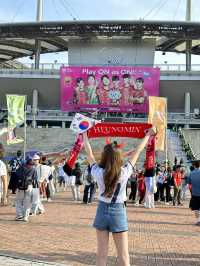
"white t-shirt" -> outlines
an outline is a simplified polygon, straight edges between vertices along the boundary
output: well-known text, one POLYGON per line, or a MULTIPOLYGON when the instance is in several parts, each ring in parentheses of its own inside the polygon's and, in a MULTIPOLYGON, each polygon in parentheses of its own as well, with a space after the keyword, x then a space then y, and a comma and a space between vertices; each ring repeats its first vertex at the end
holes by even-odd
POLYGON ((66 175, 67 177, 66 181, 65 181, 68 187, 69 186, 75 186, 76 176, 70 176, 66 175))
POLYGON ((35 167, 35 168, 37 172, 37 175, 38 181, 42 183, 42 182, 46 181, 48 184, 49 180, 50 179, 48 179, 51 174, 51 167, 47 165, 45 165, 40 164, 35 167))
MULTIPOLYGON (((121 173, 118 182, 121 186, 116 200, 116 203, 124 203, 125 200, 126 202, 126 188, 127 182, 133 172, 133 167, 130 162, 128 162, 123 166, 121 168, 121 173)), ((105 189, 104 179, 103 177, 104 173, 104 169, 100 167, 95 163, 94 165, 93 163, 91 170, 91 174, 97 182, 99 190, 99 194, 98 198, 99 200, 104 202, 109 203, 112 201, 112 195, 111 199, 101 195, 104 193, 105 189)))
POLYGON ((63 164, 59 164, 58 167, 58 174, 60 177, 64 177, 65 175, 65 171, 64 173, 63 167, 64 165, 63 164))
POLYGON ((7 176, 7 170, 6 166, 4 162, 0 160, 0 192, 2 192, 2 181, 1 177, 3 176, 7 176))

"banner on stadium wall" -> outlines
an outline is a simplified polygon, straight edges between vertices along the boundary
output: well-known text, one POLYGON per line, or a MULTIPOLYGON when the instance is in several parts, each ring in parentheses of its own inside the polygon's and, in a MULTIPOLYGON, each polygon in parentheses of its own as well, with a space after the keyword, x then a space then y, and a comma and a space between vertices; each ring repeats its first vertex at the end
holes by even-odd
POLYGON ((148 112, 148 96, 159 96, 159 88, 160 72, 159 68, 141 67, 129 67, 111 66, 109 67, 62 67, 60 71, 61 85, 61 110, 64 111, 78 112, 85 111, 94 111, 98 110, 101 112, 125 112, 144 113, 148 112))
POLYGON ((26 96, 22 95, 6 95, 7 102, 8 116, 8 126, 7 143, 8 145, 13 144, 20 143, 24 141, 23 139, 19 138, 18 139, 15 132, 15 128, 18 127, 24 123, 25 123, 25 106, 26 96))
POLYGON ((8 116, 8 127, 13 128, 14 128, 23 124, 25 120, 25 96, 19 95, 6 95, 7 100, 8 116))
POLYGON ((156 150, 159 150, 164 151, 165 149, 166 132, 167 122, 167 102, 166 98, 162 97, 149 97, 149 112, 148 123, 150 123, 157 128, 156 143, 156 150))

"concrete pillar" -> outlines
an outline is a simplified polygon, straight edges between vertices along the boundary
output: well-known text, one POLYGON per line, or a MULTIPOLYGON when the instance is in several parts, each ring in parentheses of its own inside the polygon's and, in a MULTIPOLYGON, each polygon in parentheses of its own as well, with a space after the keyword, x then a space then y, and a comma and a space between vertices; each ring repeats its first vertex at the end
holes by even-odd
POLYGON ((191 93, 187 92, 185 94, 185 109, 184 107, 185 111, 185 118, 188 118, 189 120, 190 116, 190 94, 191 93))
MULTIPOLYGON (((187 92, 185 94, 185 119, 188 119, 189 121, 190 117, 190 94, 191 93, 187 92)), ((189 128, 189 124, 186 123, 184 126, 184 128, 189 128)))
POLYGON ((66 128, 66 126, 65 121, 62 121, 62 128, 66 128))
POLYGON ((33 119, 32 122, 32 127, 35 128, 37 127, 36 114, 37 116, 38 108, 38 91, 39 90, 35 89, 33 91, 33 95, 32 110, 33 119))

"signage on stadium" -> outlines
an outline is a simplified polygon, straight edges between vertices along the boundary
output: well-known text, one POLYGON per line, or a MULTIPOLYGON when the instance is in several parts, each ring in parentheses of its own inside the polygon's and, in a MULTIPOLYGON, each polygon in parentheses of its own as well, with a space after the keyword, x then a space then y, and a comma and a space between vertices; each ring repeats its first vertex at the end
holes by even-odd
POLYGON ((95 126, 88 130, 88 136, 89 138, 102 137, 122 137, 139 138, 143 138, 145 135, 145 130, 149 129, 152 125, 147 123, 99 123, 95 125, 95 126))
POLYGON ((84 66, 82 67, 62 67, 60 71, 61 83, 61 110, 63 111, 76 112, 93 111, 97 110, 101 112, 120 112, 127 113, 131 112, 138 113, 144 113, 148 112, 148 96, 159 96, 159 89, 160 71, 158 68, 144 67, 123 67, 118 66, 100 67, 88 67, 84 66))

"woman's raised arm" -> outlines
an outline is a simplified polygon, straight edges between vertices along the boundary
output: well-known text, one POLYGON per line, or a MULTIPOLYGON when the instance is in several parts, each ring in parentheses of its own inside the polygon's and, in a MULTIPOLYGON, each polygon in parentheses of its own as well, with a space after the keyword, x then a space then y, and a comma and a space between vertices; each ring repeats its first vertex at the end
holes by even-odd
POLYGON ((146 135, 142 140, 140 144, 136 147, 135 152, 134 152, 129 160, 132 165, 135 166, 137 160, 141 152, 142 152, 146 145, 149 139, 149 137, 156 134, 156 129, 154 128, 150 128, 146 134, 146 135))
POLYGON ((88 163, 91 165, 96 162, 94 156, 91 146, 88 139, 87 132, 84 132, 83 135, 83 140, 86 153, 87 157, 88 163))

